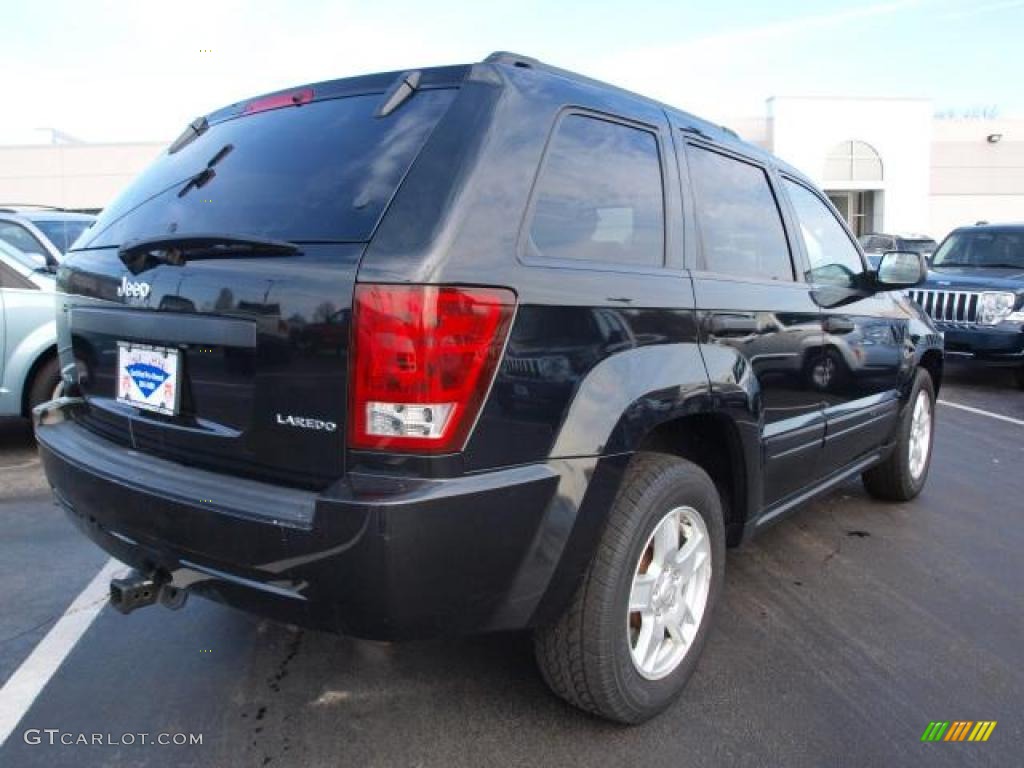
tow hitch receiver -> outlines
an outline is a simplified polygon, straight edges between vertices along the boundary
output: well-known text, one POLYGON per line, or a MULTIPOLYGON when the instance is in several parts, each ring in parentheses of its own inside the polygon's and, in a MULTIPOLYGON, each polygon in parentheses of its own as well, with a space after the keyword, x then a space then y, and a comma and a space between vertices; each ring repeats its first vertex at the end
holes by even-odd
POLYGON ((123 577, 112 579, 110 583, 110 603, 115 609, 124 614, 128 614, 133 611, 159 602, 170 609, 178 609, 183 606, 187 597, 187 591, 172 585, 167 578, 159 578, 156 574, 148 576, 136 570, 132 570, 123 577))

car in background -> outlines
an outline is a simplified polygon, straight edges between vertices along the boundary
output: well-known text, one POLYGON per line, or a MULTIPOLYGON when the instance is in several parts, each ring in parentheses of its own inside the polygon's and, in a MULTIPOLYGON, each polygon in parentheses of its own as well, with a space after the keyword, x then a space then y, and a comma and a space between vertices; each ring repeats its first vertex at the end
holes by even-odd
POLYGON ((0 206, 0 240, 29 257, 35 265, 56 267, 74 242, 96 220, 93 215, 40 206, 0 206))
POLYGON ((55 300, 55 268, 39 262, 39 252, 26 253, 10 245, 8 241, 0 240, 0 416, 29 416, 33 406, 54 398, 59 392, 61 381, 60 369, 56 351, 55 300))
POLYGON ((989 365, 1009 366, 1015 369, 1018 385, 1024 388, 1024 223, 1012 224, 985 224, 958 228, 947 236, 931 258, 929 277, 924 285, 912 289, 906 293, 921 306, 944 334, 947 359, 954 360, 958 358, 989 365))
POLYGON ((937 247, 936 241, 926 235, 916 234, 897 235, 877 233, 864 234, 858 239, 872 267, 877 269, 879 261, 883 253, 893 251, 902 251, 919 253, 929 259, 937 247))

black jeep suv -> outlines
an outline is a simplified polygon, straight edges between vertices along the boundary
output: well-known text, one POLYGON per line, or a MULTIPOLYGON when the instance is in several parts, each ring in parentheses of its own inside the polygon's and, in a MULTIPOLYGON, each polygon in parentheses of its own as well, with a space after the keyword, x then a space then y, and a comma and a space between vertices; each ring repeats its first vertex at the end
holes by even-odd
POLYGON ((921 288, 910 291, 909 295, 922 307, 944 334, 946 353, 953 358, 986 365, 1013 367, 1019 387, 1024 388, 1024 224, 987 224, 956 229, 947 236, 932 257, 928 280, 921 288))
POLYGON ((157 601, 177 608, 191 592, 290 622, 380 639, 532 628, 542 674, 557 693, 584 709, 624 722, 639 722, 667 706, 693 671, 723 584, 724 551, 807 500, 857 475, 879 497, 907 501, 920 491, 928 474, 935 398, 942 376, 941 338, 917 306, 900 295, 925 275, 917 254, 889 253, 873 271, 825 197, 798 173, 719 127, 639 96, 513 54, 495 54, 480 64, 372 75, 306 86, 233 105, 197 121, 107 209, 61 268, 60 349, 67 395, 36 410, 42 457, 57 499, 88 537, 136 570, 111 584, 112 603, 124 612, 157 601))

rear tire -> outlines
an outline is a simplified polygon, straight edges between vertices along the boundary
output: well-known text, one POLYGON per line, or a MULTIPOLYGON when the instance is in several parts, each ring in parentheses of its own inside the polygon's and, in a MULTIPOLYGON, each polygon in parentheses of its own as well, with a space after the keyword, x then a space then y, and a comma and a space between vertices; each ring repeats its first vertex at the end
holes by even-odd
POLYGON ((41 365, 34 375, 30 386, 27 404, 28 408, 27 417, 31 418, 33 408, 56 397, 62 381, 59 360, 55 355, 41 365))
POLYGON ((1015 380, 1017 385, 1019 389, 1024 389, 1024 365, 1015 370, 1015 380))
POLYGON ((574 598, 557 624, 535 631, 535 653, 543 678, 555 693, 577 707, 613 721, 630 724, 640 723, 663 711, 680 694, 696 666, 723 585, 725 538, 722 505, 714 483, 698 465, 666 454, 640 453, 633 459, 611 511, 593 559, 574 598), (677 549, 671 549, 674 535, 677 549))
POLYGON ((931 462, 934 437, 935 396, 933 384, 929 372, 918 368, 907 404, 902 415, 898 431, 898 439, 894 450, 884 462, 862 473, 863 483, 870 494, 878 498, 891 501, 909 501, 919 494, 926 481, 931 462), (926 415, 927 425, 921 421, 926 415), (926 426, 926 433, 920 432, 926 426))

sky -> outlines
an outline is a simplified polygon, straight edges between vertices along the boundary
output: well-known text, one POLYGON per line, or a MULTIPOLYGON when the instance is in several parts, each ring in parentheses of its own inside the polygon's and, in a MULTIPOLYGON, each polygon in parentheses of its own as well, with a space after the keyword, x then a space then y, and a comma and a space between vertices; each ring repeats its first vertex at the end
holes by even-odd
POLYGON ((858 2, 735 1, 559 0, 490 3, 467 0, 352 2, 345 0, 171 0, 45 0, 37 2, 0 1, 0 68, 4 82, 0 121, 0 144, 47 143, 53 129, 89 142, 170 141, 193 118, 230 103, 289 86, 369 72, 478 61, 494 50, 510 50, 620 85, 718 122, 764 114, 766 98, 778 95, 897 96, 932 98, 936 111, 997 109, 1000 116, 1024 116, 1024 0, 862 0, 858 2))

